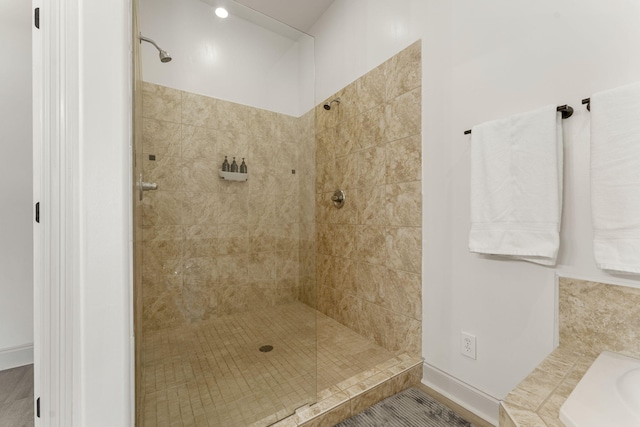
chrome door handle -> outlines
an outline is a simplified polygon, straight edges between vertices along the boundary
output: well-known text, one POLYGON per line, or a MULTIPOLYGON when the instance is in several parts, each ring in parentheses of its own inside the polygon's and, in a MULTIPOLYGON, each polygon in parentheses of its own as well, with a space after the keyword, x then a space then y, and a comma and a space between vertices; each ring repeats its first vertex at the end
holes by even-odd
POLYGON ((138 184, 139 200, 142 201, 143 195, 143 191, 157 190, 158 186, 156 183, 152 183, 144 182, 142 179, 142 174, 140 174, 139 177, 138 184))

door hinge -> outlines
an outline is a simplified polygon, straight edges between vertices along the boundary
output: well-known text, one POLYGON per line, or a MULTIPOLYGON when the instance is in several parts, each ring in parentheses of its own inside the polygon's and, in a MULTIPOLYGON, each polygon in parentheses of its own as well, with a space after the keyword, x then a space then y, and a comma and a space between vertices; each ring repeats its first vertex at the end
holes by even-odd
POLYGON ((36 414, 39 419, 40 417, 40 398, 37 398, 36 403, 36 414))
POLYGON ((39 7, 34 9, 34 21, 35 27, 39 29, 40 27, 40 9, 39 7))
POLYGON ((38 201, 35 206, 35 221, 38 223, 40 223, 40 204, 38 201))

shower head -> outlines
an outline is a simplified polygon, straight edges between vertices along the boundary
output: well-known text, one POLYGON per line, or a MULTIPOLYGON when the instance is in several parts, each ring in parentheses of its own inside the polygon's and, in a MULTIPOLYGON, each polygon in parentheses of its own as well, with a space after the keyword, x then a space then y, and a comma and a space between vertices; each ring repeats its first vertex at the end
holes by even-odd
POLYGON ((159 52, 159 55, 160 61, 164 63, 169 62, 172 60, 172 57, 165 51, 161 49, 159 52))
POLYGON ((156 42, 151 39, 144 36, 140 33, 139 36, 140 42, 145 41, 152 44, 159 52, 159 57, 161 62, 166 63, 171 61, 172 57, 164 50, 159 47, 156 43, 156 42))
POLYGON ((340 102, 340 98, 336 98, 324 104, 324 106, 323 106, 325 110, 331 110, 331 106, 334 102, 338 104, 339 105, 341 101, 340 102))

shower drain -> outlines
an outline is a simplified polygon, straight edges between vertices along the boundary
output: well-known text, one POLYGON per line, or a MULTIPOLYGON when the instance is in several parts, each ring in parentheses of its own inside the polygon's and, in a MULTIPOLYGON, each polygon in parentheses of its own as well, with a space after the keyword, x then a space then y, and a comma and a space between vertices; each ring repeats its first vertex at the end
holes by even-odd
POLYGON ((263 353, 269 352, 273 350, 273 346, 271 345, 263 345, 265 346, 261 346, 259 349, 260 352, 265 352, 263 353))

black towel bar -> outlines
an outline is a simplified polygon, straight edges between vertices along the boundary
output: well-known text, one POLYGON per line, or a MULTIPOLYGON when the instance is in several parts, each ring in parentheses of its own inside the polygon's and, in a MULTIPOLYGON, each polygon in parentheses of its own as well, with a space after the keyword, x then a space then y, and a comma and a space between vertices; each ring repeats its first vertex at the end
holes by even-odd
MULTIPOLYGON (((574 110, 571 106, 567 105, 561 105, 563 106, 558 106, 556 110, 557 111, 562 113, 562 119, 566 119, 572 116, 574 111, 574 110)), ((463 132, 466 135, 470 134, 473 132, 471 130, 467 130, 463 132)), ((583 99, 583 104, 585 103, 583 99)))

